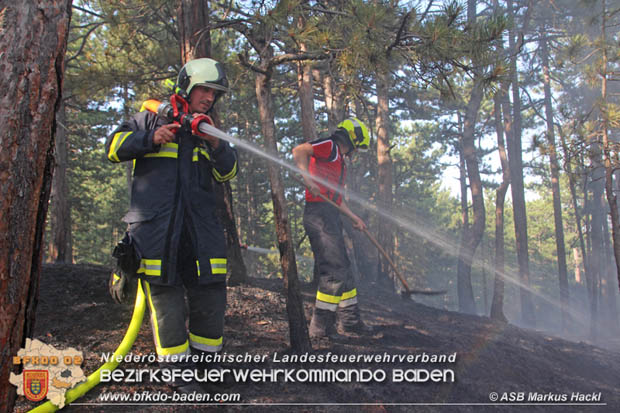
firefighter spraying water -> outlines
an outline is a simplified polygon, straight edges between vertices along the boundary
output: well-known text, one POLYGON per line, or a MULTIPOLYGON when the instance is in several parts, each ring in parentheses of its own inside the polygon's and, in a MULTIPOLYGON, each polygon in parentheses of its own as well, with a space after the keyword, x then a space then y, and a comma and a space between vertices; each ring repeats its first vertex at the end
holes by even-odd
MULTIPOLYGON (((222 348, 223 316, 225 305, 225 279, 226 269, 225 246, 219 225, 194 214, 195 207, 214 206, 210 178, 204 172, 195 176, 196 165, 219 182, 231 179, 237 172, 236 155, 229 142, 305 176, 309 173, 216 128, 208 114, 217 100, 228 88, 222 66, 211 59, 198 59, 185 65, 178 76, 175 92, 168 103, 151 100, 144 102, 142 111, 112 134, 106 146, 107 157, 113 162, 135 160, 131 208, 124 219, 129 225, 129 231, 115 252, 118 263, 109 283, 111 295, 118 301, 125 299, 129 276, 140 279, 133 318, 125 338, 114 355, 123 357, 130 350, 141 324, 146 302, 149 306, 157 353, 161 356, 181 355, 199 352, 218 352, 222 348), (189 332, 185 329, 183 295, 183 288, 190 292, 189 332), (191 300, 202 303, 207 302, 213 307, 208 319, 202 318, 199 305, 192 306, 191 300), (211 237, 208 243, 201 241, 205 234, 211 237), (161 168, 172 168, 169 173, 163 173, 161 168)), ((119 362, 109 362, 89 376, 89 380, 67 393, 67 402, 75 401, 98 383, 101 369, 113 370, 119 362)), ((359 319, 359 313, 352 304, 353 316, 349 324, 362 334, 370 332, 359 319)), ((203 391, 197 383, 169 383, 179 392, 203 391)), ((316 176, 317 181, 333 190, 339 190, 338 185, 316 176)), ((192 366, 164 362, 162 367, 177 370, 192 366)), ((353 287, 345 296, 345 302, 356 304, 353 287)), ((45 403, 34 411, 55 411, 53 404, 45 403)), ((437 292, 415 290, 419 294, 433 294, 437 292)))

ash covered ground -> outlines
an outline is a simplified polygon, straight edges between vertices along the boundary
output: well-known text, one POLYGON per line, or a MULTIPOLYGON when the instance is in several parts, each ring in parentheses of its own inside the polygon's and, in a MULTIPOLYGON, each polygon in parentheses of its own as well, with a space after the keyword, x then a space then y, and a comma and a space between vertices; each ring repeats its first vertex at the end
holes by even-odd
MULTIPOLYGON (((219 410, 244 411, 317 411, 388 412, 396 411, 447 412, 527 411, 620 412, 620 350, 569 341, 485 318, 440 310, 398 298, 370 287, 358 289, 363 317, 367 323, 381 329, 375 337, 352 337, 329 346, 324 342, 318 343, 313 354, 355 355, 359 354, 418 355, 456 355, 456 363, 411 363, 398 361, 382 363, 286 363, 276 360, 289 352, 288 325, 281 280, 252 278, 247 285, 228 288, 224 352, 231 354, 267 355, 265 362, 226 364, 231 369, 351 369, 384 370, 387 378, 383 382, 317 383, 252 382, 238 383, 226 389, 213 388, 214 392, 240 394, 240 404, 172 404, 140 405, 100 404, 103 393, 171 392, 165 384, 144 382, 138 384, 102 383, 64 410, 68 412, 111 412, 144 411, 162 412, 219 410), (566 394, 570 401, 572 393, 601 394, 601 405, 565 405, 489 406, 492 391, 499 394, 524 392, 526 400, 535 391, 539 396, 566 394), (395 369, 448 369, 454 371, 454 382, 396 383, 391 378, 395 369)), ((59 349, 73 347, 85 354, 83 369, 87 376, 101 365, 101 354, 113 352, 122 339, 132 314, 133 299, 124 306, 113 303, 107 292, 108 268, 89 265, 45 265, 41 277, 40 296, 34 337, 59 349)), ((131 351, 135 355, 153 355, 154 350, 147 310, 140 334, 131 351)), ((313 287, 303 286, 306 316, 309 320, 314 299, 313 287)), ((121 363, 120 369, 148 369, 157 367, 146 362, 121 363)), ((14 412, 25 412, 37 405, 19 396, 14 412)))

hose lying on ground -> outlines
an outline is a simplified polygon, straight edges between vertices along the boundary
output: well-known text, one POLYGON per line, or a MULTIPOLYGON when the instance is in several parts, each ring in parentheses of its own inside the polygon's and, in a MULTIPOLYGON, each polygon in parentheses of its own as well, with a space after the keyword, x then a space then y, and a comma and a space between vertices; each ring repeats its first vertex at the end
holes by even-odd
MULTIPOLYGON (((100 372, 103 370, 115 370, 119 364, 118 359, 122 359, 128 353, 136 339, 143 321, 146 306, 145 296, 139 281, 137 291, 133 314, 128 328, 122 341, 114 353, 112 358, 93 373, 89 375, 86 381, 67 391, 65 395, 65 406, 71 403, 81 397, 97 385, 100 381, 100 372)), ((57 411, 60 408, 49 401, 29 411, 29 413, 48 413, 57 411)))

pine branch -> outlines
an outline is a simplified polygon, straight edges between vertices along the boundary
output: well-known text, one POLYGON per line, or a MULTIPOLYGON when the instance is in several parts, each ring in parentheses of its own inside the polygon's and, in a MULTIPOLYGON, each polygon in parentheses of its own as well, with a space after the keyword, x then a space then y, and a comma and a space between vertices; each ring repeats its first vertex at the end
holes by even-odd
POLYGON ((238 54, 238 59, 243 66, 257 73, 259 73, 269 77, 272 74, 268 71, 264 70, 260 67, 255 65, 248 61, 247 56, 243 54, 238 54))
POLYGON ((82 37, 82 41, 76 53, 72 56, 67 59, 65 63, 66 64, 68 63, 79 56, 83 50, 84 47, 91 33, 104 24, 103 20, 102 22, 97 22, 92 28, 88 30, 86 34, 82 37))
POLYGON ((404 30, 408 20, 411 14, 411 10, 404 15, 400 26, 397 33, 396 37, 392 43, 387 47, 386 54, 389 57, 393 48, 397 46, 401 42, 404 30))
POLYGON ((295 61, 316 60, 324 60, 329 58, 331 56, 327 53, 315 53, 310 52, 306 53, 288 53, 274 57, 268 62, 268 67, 272 67, 283 63, 295 61))

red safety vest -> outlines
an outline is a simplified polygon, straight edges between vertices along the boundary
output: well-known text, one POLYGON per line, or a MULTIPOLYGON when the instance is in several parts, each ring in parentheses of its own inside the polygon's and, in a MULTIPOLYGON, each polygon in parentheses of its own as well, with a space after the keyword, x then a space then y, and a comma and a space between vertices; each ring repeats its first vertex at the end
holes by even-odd
MULTIPOLYGON (((324 179, 341 190, 337 191, 324 185, 317 181, 314 182, 319 186, 321 194, 340 205, 342 201, 342 191, 346 176, 346 167, 344 159, 336 142, 331 138, 317 139, 311 143, 313 148, 313 156, 311 156, 309 166, 309 173, 314 176, 324 179)), ((325 202, 318 196, 314 196, 307 188, 305 198, 307 202, 325 202)))

